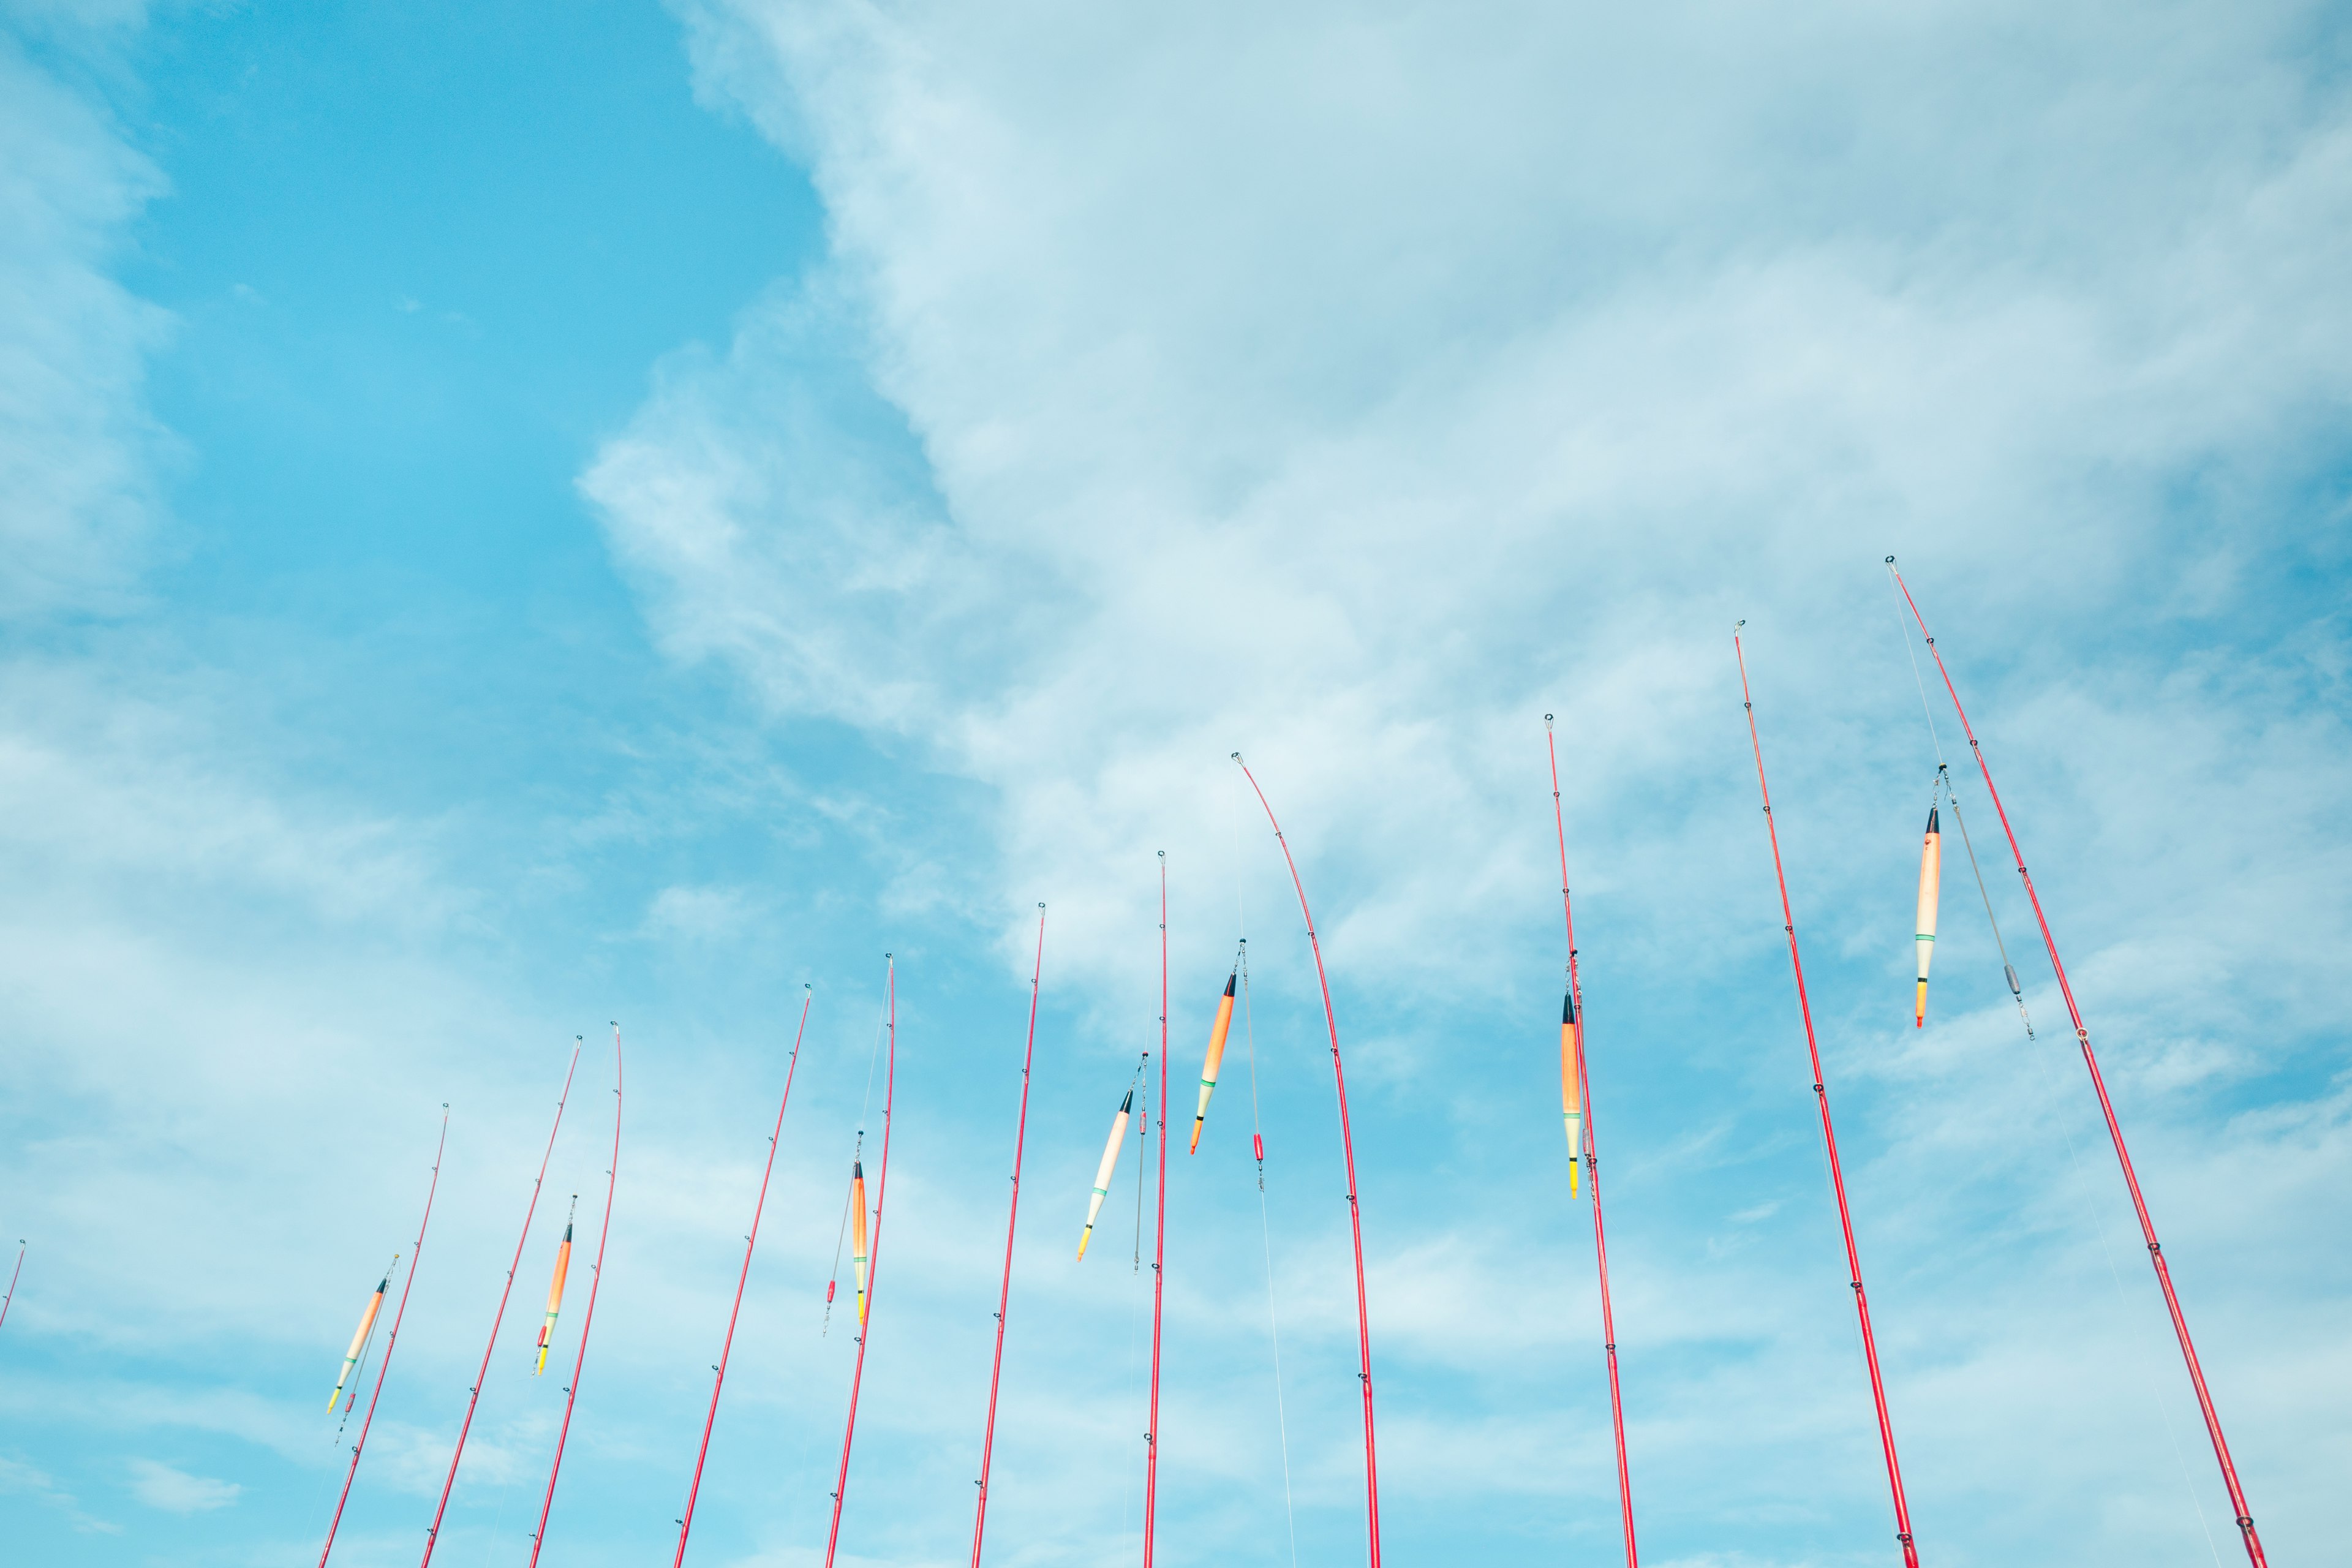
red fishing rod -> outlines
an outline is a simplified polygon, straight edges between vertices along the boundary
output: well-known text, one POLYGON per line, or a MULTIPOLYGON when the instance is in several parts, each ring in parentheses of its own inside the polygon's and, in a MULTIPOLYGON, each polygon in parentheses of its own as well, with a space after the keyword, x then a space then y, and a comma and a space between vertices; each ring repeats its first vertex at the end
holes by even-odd
POLYGON ((1036 957, 1022 1082, 1022 1095, 1012 1176, 1012 1194, 992 1365, 991 1388, 978 1491, 971 1568, 979 1568, 982 1553, 1006 1321, 1009 1309, 1009 1290, 1020 1194, 1020 1185, 1040 984, 1045 905, 1040 901, 1036 957))
MULTIPOLYGON (((1637 1568, 1638 1563, 1606 1247, 1587 1052, 1578 1049, 1579 1094, 1582 1111, 1582 1154, 1591 1185, 1598 1276, 1621 1500, 1621 1513, 1629 1568, 1637 1568)), ((1586 1016, 1580 992, 1580 979, 1568 877, 1564 824, 1551 714, 1545 715, 1561 868, 1563 905, 1568 943, 1568 973, 1570 994, 1580 1031, 1586 1016)))
POLYGON ((469 1401, 419 1567, 429 1564, 449 1500, 470 1426, 487 1375, 499 1327, 523 1250, 547 1167, 582 1050, 577 1036, 574 1049, 539 1174, 536 1178, 522 1229, 500 1299, 476 1384, 469 1391, 469 1401))
POLYGON ((1352 1137, 1336 1020, 1318 936, 1294 858, 1268 801, 1238 751, 1232 754, 1259 799, 1283 852, 1301 908, 1316 965, 1330 1040, 1346 1165, 1358 1307, 1360 1344, 1360 1373, 1364 1421, 1370 1568, 1380 1568, 1381 1555, 1377 1458, 1366 1280, 1352 1137))
POLYGON ((608 1190, 596 1258, 592 1267, 592 1282, 576 1355, 573 1377, 565 1390, 566 1402, 538 1526, 533 1532, 530 1566, 536 1568, 557 1483, 580 1384, 600 1286, 616 1179, 624 1094, 624 1067, 620 1031, 616 1022, 612 1025, 615 1049, 616 1100, 612 1161, 608 1170, 608 1190))
POLYGON ((717 1376, 685 1509, 673 1568, 683 1563, 721 1392, 772 1174, 772 1168, 813 996, 813 989, 804 984, 804 1002, 796 1034, 757 1201, 722 1349, 720 1363, 714 1368, 717 1376))
POLYGON ((2012 852, 2015 866, 2032 909, 2113 1144, 2143 1237, 2233 1510, 2252 1568, 2267 1568, 2265 1556, 2189 1331, 2093 1046, 2045 914, 1985 758, 1937 645, 1890 554, 1885 561, 1928 647, 1958 716, 2012 852))
POLYGON ((1833 1128, 1786 883, 1744 662, 1744 649, 1736 626, 1734 637, 1742 685, 1743 705, 1748 722, 1787 934, 1832 1180, 1848 1261, 1850 1279, 1889 1480, 1899 1541, 1906 1568, 1917 1568, 1918 1559, 1911 1531, 1907 1506, 1833 1128))
POLYGON ((888 1042, 881 1158, 868 1257, 865 1314, 861 1315, 851 1394, 836 1487, 832 1495, 834 1503, 825 1558, 825 1568, 833 1568, 840 1527, 869 1333, 866 1321, 878 1275, 878 1251, 884 1205, 886 1202, 895 1087, 895 960, 886 953, 888 968, 886 983, 886 1026, 888 1042))
POLYGON ((1156 1195, 1157 1219, 1153 1291, 1153 1319, 1147 1445, 1147 1477, 1144 1503, 1143 1568, 1153 1568, 1156 1545, 1156 1489, 1164 1292, 1166 1128, 1169 987, 1165 850, 1158 851, 1160 868, 1160 924, 1162 979, 1160 1026, 1160 1092, 1158 1105, 1160 1145, 1156 1195))
POLYGON ((415 1241, 409 1255, 410 1269, 388 1333, 385 1352, 379 1363, 378 1374, 372 1394, 370 1406, 353 1445, 352 1456, 322 1550, 320 1568, 325 1568, 356 1473, 397 1341, 400 1327, 429 1223, 446 1139, 448 1107, 445 1101, 444 1117, 423 1216, 415 1241))
POLYGON ((7 1311, 13 1301, 13 1296, 21 1275, 21 1270, 26 1249, 26 1243, 20 1237, 20 1253, 15 1266, 6 1295, 0 1298, 0 1325, 4 1325, 7 1311))

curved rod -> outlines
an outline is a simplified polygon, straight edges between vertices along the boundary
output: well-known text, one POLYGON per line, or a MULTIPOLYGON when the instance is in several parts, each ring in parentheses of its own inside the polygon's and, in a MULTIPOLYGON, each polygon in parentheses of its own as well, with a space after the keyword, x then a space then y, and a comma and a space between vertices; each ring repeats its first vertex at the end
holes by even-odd
POLYGON ((1262 787, 1238 752, 1233 753, 1265 810, 1282 851, 1299 901, 1316 965, 1330 1042, 1346 1167, 1355 1273, 1360 1348, 1360 1373, 1365 1439, 1369 1568, 1380 1568, 1381 1549, 1379 1507, 1379 1488, 1367 1289, 1354 1152, 1339 1036, 1319 942, 1292 853, 1262 787))

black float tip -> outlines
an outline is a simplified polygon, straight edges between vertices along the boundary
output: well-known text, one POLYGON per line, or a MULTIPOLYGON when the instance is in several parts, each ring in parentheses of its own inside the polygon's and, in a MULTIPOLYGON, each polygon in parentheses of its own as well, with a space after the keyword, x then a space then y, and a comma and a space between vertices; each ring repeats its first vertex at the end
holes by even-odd
POLYGON ((1235 986, 1237 974, 1229 974, 1228 984, 1224 989, 1223 995, 1228 998, 1234 997, 1236 994, 1235 986))
POLYGON ((1564 994, 1562 1024, 1572 1025, 1576 1022, 1574 1007, 1574 994, 1572 989, 1564 994))
POLYGON ((1127 1092, 1122 1103, 1121 1113, 1125 1114, 1132 1110, 1133 1091, 1130 1088, 1127 1092))
POLYGON ((862 1179, 862 1161, 853 1161, 853 1180, 862 1179))
POLYGON ((562 1240, 567 1243, 572 1240, 573 1235, 573 1226, 572 1223, 568 1222, 562 1240))
POLYGON ((1930 812, 1926 829, 1927 834, 1939 834, 1939 826, 1938 810, 1937 806, 1931 805, 1930 812))

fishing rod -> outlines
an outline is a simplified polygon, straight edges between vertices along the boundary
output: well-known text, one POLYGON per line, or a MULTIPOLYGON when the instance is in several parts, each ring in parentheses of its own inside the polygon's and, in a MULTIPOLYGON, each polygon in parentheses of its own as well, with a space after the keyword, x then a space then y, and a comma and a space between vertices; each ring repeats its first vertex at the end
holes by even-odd
POLYGON ((1159 1107, 1159 1172, 1155 1188, 1157 1214, 1153 1289, 1153 1314, 1147 1444, 1147 1474, 1144 1498, 1142 1558, 1144 1568, 1153 1568, 1156 1544, 1156 1489, 1164 1295, 1167 1068, 1169 983, 1165 850, 1158 851, 1160 869, 1160 923, 1162 989, 1160 1019, 1160 1091, 1159 1107))
MULTIPOLYGON (((844 1440, 826 1549, 825 1568, 833 1568, 845 1500, 868 1339, 867 1318, 878 1268, 878 1246, 887 1187, 895 1089, 895 960, 886 952, 886 1026, 888 1039, 881 1155, 866 1284, 858 1303, 857 1349, 844 1440)), ((863 1223, 864 1208, 860 1199, 858 1217, 863 1223)))
POLYGON ((1979 742, 1969 722, 1937 644, 1891 554, 1885 562, 1928 648, 1949 695, 2000 820, 2048 954, 2110 1137, 2242 1535, 2252 1568, 2266 1568, 2267 1562, 2189 1328, 2124 1136, 2076 999, 2009 816, 1995 786, 1979 742))
POLYGON ((377 1365, 377 1374, 362 1429, 353 1443, 352 1456, 322 1548, 320 1568, 325 1568, 361 1459, 393 1356, 429 1223, 446 1134, 448 1109, 446 1101, 426 1200, 417 1236, 409 1254, 410 1266, 388 1334, 384 1352, 377 1365))
POLYGON ((1033 991, 1023 1072, 1021 1103, 1012 1174, 1012 1195, 1008 1216, 1007 1237, 1000 1298, 989 1403, 978 1490, 972 1552, 972 1568, 979 1568, 983 1539, 996 1414, 1020 1195, 1020 1184, 1040 987, 1045 904, 1038 903, 1039 915, 1036 960, 1033 973, 1033 991))
POLYGON ((1800 1007, 1813 1077, 1812 1080, 1849 1268, 1849 1273, 1895 1510, 1897 1534, 1906 1568, 1917 1568, 1918 1559, 1911 1531, 1906 1500, 1833 1128, 1787 888, 1744 660, 1744 647, 1738 632, 1744 620, 1734 628, 1735 653, 1739 668, 1743 698, 1757 767, 1800 1007))
POLYGON ((791 1056, 750 1233, 746 1238, 746 1250, 723 1343, 720 1362, 714 1369, 716 1378, 680 1528, 673 1568, 682 1564, 698 1496, 698 1492, 732 1345, 781 1132, 813 998, 813 988, 804 983, 804 1003, 791 1056))
POLYGON ((1351 1129, 1336 1018, 1317 932, 1292 853, 1267 799, 1238 751, 1232 754, 1260 801, 1282 851, 1298 898, 1316 966, 1330 1041, 1346 1168, 1358 1310, 1360 1349, 1360 1382, 1363 1404, 1366 1468, 1369 1568, 1380 1568, 1381 1548, 1377 1456, 1366 1279, 1351 1129))
POLYGON ((1638 1562, 1604 1226, 1585 1039, 1585 1013, 1580 994, 1580 975, 1569 885, 1564 823, 1551 713, 1545 716, 1561 871, 1563 908, 1568 946, 1568 1002, 1563 1026, 1563 1045, 1573 1054, 1571 1079, 1577 1098, 1579 1130, 1571 1138, 1570 1194, 1574 1195, 1575 1164, 1580 1156, 1590 1180, 1598 1276, 1625 1548, 1629 1568, 1637 1568, 1638 1562))
POLYGON ((487 1377, 499 1327, 509 1300, 543 1182, 581 1052, 580 1037, 575 1037, 575 1047, 540 1170, 535 1181, 522 1229, 500 1299, 476 1384, 469 1390, 469 1400, 419 1567, 427 1568, 434 1552, 483 1385, 487 1377))
POLYGON ((612 1024, 615 1051, 615 1118, 611 1163, 608 1167, 608 1194, 601 1224, 597 1256, 592 1266, 591 1289, 583 1315, 572 1378, 565 1390, 566 1401, 538 1526, 533 1532, 530 1568, 536 1568, 568 1438, 568 1433, 577 1396, 600 1287, 616 1181, 625 1083, 622 1041, 618 1024, 612 1024))
MULTIPOLYGON (((2037 1064, 2047 1072, 2055 1065, 2039 1052, 2043 1044, 2035 1027, 1993 908, 1944 753, 1915 648, 1910 643, 1903 597, 1889 580, 1898 628, 1915 679, 1937 765, 1937 788, 1943 803, 1952 811, 2007 984, 2028 1042, 2037 1047, 2037 1064)), ((2147 1390, 2181 1473, 2184 1497, 2189 1500, 2216 1568, 2221 1560, 2169 1410, 2152 1387, 2147 1390)), ((2085 1191, 2082 1191, 2084 1216, 2097 1241, 2119 1307, 2125 1301, 2125 1289, 2106 1226, 2085 1191)), ((2071 1129, 2061 1120, 2058 1126, 2076 1178, 2087 1179, 2082 1154, 2071 1129)))
POLYGON ((5 1325, 5 1317, 19 1279, 26 1249, 26 1243, 20 1237, 20 1252, 14 1268, 6 1295, 0 1298, 0 1325, 5 1325))

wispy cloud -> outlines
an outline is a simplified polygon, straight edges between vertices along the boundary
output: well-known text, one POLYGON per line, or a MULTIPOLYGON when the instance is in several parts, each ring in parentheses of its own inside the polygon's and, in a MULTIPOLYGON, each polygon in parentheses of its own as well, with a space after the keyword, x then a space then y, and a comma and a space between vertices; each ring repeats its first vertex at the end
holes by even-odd
POLYGON ((136 1458, 129 1462, 131 1493, 143 1505, 164 1511, 183 1515, 216 1510, 235 1504, 243 1489, 239 1484, 193 1475, 164 1462, 136 1458))
MULTIPOLYGON (((2341 554, 2314 540, 2352 395, 2352 293, 2336 259, 2352 219, 2352 123, 2310 64, 2311 6, 2137 12, 1612 16, 1554 9, 1194 12, 1126 27, 1044 5, 1016 17, 735 1, 688 8, 700 84, 810 165, 834 226, 828 266, 751 304, 725 353, 684 353, 583 479, 667 649, 728 666, 788 721, 842 721, 990 791, 995 834, 961 884, 1048 889, 1066 926, 1055 959, 1106 1007, 1151 984, 1139 866, 1165 846, 1199 906, 1240 887, 1273 992, 1296 1000, 1287 889, 1226 754, 1246 751, 1282 805, 1374 1084, 1484 1128, 1520 1084, 1486 1041, 1534 981, 1548 844, 1538 715, 1560 715, 1572 863, 1610 957, 1587 963, 1640 1067, 1595 1068, 1634 1194, 1706 1183, 1709 1202, 1630 1243, 1622 1334, 1654 1358, 1640 1418, 1652 1474, 1722 1488, 1729 1429, 1832 1445, 1866 1476, 1870 1444, 1831 1388, 1850 1371, 1843 1296, 1802 1317, 1756 1305, 1804 1298, 1822 1201, 1787 1025, 1725 633, 1748 616, 1801 913, 1833 996, 1900 961, 1903 856, 1852 841, 1911 816, 1931 766, 1878 558, 1911 563, 2029 827, 2145 1145, 2181 1150, 2221 1099, 2306 1131, 2228 1123, 2228 1160, 2339 1159, 2328 975, 2351 925, 2343 842, 2319 805, 2347 761, 2342 620, 2295 584, 2341 554)), ((1989 1306, 2060 1293, 2091 1245, 2059 1133, 2084 1148, 2095 1215, 2118 1201, 2078 1075, 1986 1089, 1987 1065, 2024 1047, 1999 1005, 1916 1041, 1832 1000, 1831 1074, 1912 1136, 1861 1133, 1899 1373, 1898 1407, 1941 1472, 1920 1505, 1946 1539, 2000 1557, 2019 1540, 1966 1501, 2027 1483, 1983 1436, 2069 1381, 2083 1398, 2179 1383, 2165 1345, 1989 1306)), ((1424 1454, 1487 1454, 1504 1477, 1533 1428, 1444 1383, 1551 1355, 1559 1279, 1472 1247, 1433 1198, 1381 1244, 1374 1316, 1403 1352, 1424 1454)), ((2092 1556, 2202 1547, 2177 1493, 2140 1516, 2082 1520, 2065 1499, 2138 1484, 2146 1411, 2084 1426, 2068 1485, 2032 1510, 2092 1556)), ((2238 1351, 2251 1431, 2310 1431, 2312 1407, 2263 1392, 2320 1342, 2273 1320, 2216 1264, 2205 1310, 2238 1351)), ((1801 1540, 1828 1525, 1774 1467, 1721 1494, 1726 1515, 1801 1540)), ((2273 1447, 2278 1529, 2308 1528, 2319 1472, 2273 1447)), ((2166 1211, 2219 1258, 2242 1247, 2204 1186, 2166 1211)), ((1228 938, 1192 918, 1175 935, 1188 966, 1228 938)))
POLYGON ((121 1534, 121 1526, 91 1515, 81 1509, 73 1495, 58 1486, 52 1477, 33 1466, 5 1456, 0 1456, 0 1492, 33 1498, 50 1507, 62 1510, 78 1531, 104 1534, 121 1534))

